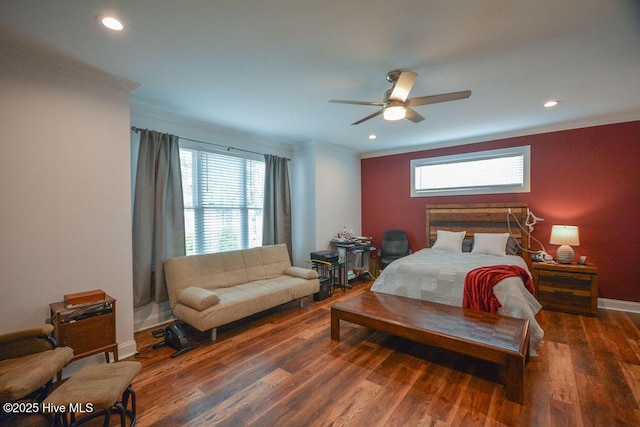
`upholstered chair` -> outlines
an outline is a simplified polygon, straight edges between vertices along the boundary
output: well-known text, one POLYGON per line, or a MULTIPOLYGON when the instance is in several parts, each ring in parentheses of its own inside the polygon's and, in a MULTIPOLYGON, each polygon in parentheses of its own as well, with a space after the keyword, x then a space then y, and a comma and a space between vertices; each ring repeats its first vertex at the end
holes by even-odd
POLYGON ((53 379, 73 357, 73 350, 69 347, 58 347, 56 342, 51 335, 54 327, 48 323, 41 326, 15 332, 0 334, 0 403, 13 402, 24 400, 42 401, 48 393, 53 379))

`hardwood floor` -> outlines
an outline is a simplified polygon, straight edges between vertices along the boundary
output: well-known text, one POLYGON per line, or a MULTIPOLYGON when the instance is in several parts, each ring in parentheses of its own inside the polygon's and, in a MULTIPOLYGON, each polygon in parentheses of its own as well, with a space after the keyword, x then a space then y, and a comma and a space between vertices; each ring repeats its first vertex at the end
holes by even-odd
POLYGON ((301 309, 294 303, 219 331, 217 343, 208 342, 205 336, 197 337, 198 348, 172 360, 173 348, 151 349, 155 340, 147 331, 136 334, 143 370, 134 383, 138 401, 138 426, 161 425, 256 425, 275 426, 346 425, 363 426, 386 425, 476 425, 587 426, 640 425, 640 315, 601 309, 595 318, 542 310, 538 319, 546 333, 544 346, 527 365, 525 383, 525 405, 506 400, 501 370, 492 364, 428 347, 343 321, 340 344, 330 340, 330 306, 337 301, 367 290, 371 283, 359 283, 345 293, 338 289, 333 297, 320 302, 307 299, 301 309))
POLYGON ((596 318, 542 310, 537 317, 546 334, 539 356, 526 363, 525 402, 523 406, 506 399, 501 370, 490 363, 432 348, 342 321, 340 343, 330 340, 330 306, 336 302, 367 290, 371 282, 356 284, 345 292, 337 290, 332 298, 317 302, 306 298, 302 309, 294 302, 219 330, 217 343, 209 342, 205 333, 195 338, 198 348, 175 358, 171 348, 152 349, 153 344, 159 341, 147 331, 136 333, 139 354, 133 359, 143 362, 143 370, 132 383, 137 395, 138 426, 324 426, 328 425, 379 426, 455 425, 476 426, 640 426, 640 315, 600 309, 596 318))

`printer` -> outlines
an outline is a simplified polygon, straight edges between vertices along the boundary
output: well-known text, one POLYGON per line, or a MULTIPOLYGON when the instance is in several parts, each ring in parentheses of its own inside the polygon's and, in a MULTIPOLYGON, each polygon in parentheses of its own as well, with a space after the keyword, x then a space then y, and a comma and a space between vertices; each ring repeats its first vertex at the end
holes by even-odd
POLYGON ((332 264, 338 262, 339 256, 338 251, 325 250, 321 251, 318 251, 310 253, 311 262, 317 262, 327 264, 332 264))

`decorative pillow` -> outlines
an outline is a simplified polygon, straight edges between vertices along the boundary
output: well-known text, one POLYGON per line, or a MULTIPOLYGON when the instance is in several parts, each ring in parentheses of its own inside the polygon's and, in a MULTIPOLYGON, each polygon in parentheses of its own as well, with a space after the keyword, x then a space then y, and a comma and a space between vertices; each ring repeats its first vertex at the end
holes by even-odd
POLYGON ((466 231, 456 232, 447 231, 443 230, 437 230, 437 237, 435 242, 432 248, 435 249, 450 251, 459 253, 462 252, 462 242, 466 234, 466 231))
POLYGON ((473 240, 471 239, 464 239, 462 243, 462 252, 468 253, 472 251, 473 245, 473 240))
POLYGON ((178 302, 188 306, 199 311, 202 311, 216 304, 220 301, 220 297, 215 293, 206 289, 197 287, 189 287, 180 291, 177 296, 178 302))
POLYGON ((509 235, 508 233, 474 233, 474 241, 473 248, 471 252, 475 254, 485 254, 501 256, 506 256, 506 246, 509 235))
POLYGON ((318 272, 314 270, 298 267, 293 266, 285 268, 284 274, 302 278, 307 280, 311 279, 315 279, 319 277, 318 272))

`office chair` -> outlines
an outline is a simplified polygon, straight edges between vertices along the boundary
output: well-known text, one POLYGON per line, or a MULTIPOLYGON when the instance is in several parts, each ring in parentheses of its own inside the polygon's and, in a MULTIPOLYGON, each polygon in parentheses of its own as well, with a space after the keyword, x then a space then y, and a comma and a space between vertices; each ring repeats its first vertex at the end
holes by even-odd
POLYGON ((380 267, 383 268, 395 260, 411 254, 411 250, 409 246, 408 236, 404 230, 386 230, 383 234, 379 255, 380 267))

